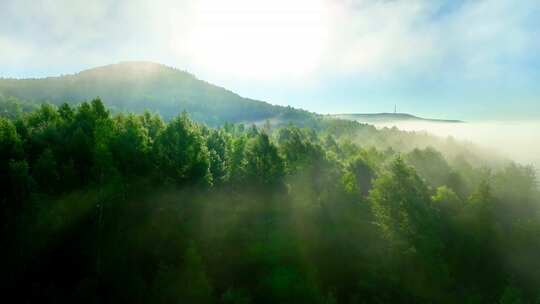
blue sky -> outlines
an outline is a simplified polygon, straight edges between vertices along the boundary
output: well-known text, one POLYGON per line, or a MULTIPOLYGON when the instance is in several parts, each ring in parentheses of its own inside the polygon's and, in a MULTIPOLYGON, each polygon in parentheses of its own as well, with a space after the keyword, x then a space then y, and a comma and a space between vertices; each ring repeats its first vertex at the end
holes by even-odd
POLYGON ((0 77, 39 77, 72 73, 90 67, 127 60, 142 60, 155 61, 190 71, 200 78, 223 86, 244 96, 325 113, 392 111, 395 103, 400 111, 433 117, 473 120, 506 119, 540 119, 540 2, 536 0, 511 1, 507 0, 444 1, 432 0, 292 0, 232 0, 228 1, 190 0, 127 1, 3 0, 0 4, 0 77))

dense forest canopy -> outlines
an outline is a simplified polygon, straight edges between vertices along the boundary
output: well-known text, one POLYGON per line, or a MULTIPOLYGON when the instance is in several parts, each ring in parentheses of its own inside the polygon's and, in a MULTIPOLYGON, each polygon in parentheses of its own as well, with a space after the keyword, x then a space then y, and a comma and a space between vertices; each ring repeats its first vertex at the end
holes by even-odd
POLYGON ((68 104, 32 106, 11 99, 12 108, 3 112, 0 123, 1 218, 4 249, 2 284, 20 303, 35 303, 352 303, 540 303, 540 195, 534 169, 530 167, 488 158, 478 149, 450 139, 438 139, 426 134, 376 128, 355 122, 313 117, 304 126, 263 124, 259 126, 227 123, 215 129, 193 120, 185 112, 164 121, 159 115, 148 112, 112 114, 98 98, 75 106, 68 104))

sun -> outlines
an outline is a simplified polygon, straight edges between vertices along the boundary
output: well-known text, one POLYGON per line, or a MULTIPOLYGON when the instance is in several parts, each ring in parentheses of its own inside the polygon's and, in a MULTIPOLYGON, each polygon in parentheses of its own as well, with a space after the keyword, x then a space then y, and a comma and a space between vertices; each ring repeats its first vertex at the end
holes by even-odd
POLYGON ((314 71, 319 66, 327 40, 327 12, 323 1, 313 0, 297 0, 293 1, 281 0, 258 1, 254 0, 203 1, 196 2, 189 27, 186 45, 191 63, 217 74, 258 79, 288 77, 303 77, 314 71))

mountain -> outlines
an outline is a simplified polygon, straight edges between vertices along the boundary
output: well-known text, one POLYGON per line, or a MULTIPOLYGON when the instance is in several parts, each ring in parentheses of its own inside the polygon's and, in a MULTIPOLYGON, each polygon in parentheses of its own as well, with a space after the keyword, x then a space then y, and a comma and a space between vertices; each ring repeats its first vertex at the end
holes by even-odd
POLYGON ((328 116, 341 119, 354 120, 359 122, 368 123, 381 123, 403 121, 422 121, 429 122, 452 123, 464 123, 460 120, 448 120, 438 119, 424 118, 405 113, 384 113, 362 114, 357 113, 355 114, 333 114, 328 116))
POLYGON ((33 79, 0 79, 0 96, 13 97, 34 103, 49 102, 55 104, 67 103, 74 104, 100 97, 106 105, 116 111, 140 112, 147 110, 159 112, 165 119, 169 119, 186 110, 193 119, 213 126, 222 124, 226 122, 259 122, 269 120, 282 122, 307 120, 311 118, 313 114, 302 110, 273 105, 265 102, 242 97, 223 88, 198 79, 190 73, 160 64, 149 62, 124 62, 90 69, 71 75, 33 79))

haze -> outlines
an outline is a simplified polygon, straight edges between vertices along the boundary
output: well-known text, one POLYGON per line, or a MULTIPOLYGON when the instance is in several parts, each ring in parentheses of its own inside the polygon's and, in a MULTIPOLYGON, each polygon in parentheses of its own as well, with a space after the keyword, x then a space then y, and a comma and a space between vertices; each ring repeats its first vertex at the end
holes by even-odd
POLYGON ((253 304, 290 303, 307 304, 399 303, 540 304, 540 0, 0 0, 0 226, 2 303, 52 303, 253 304))
POLYGON ((472 142, 480 146, 496 153, 500 156, 513 160, 525 165, 533 165, 536 169, 540 168, 540 122, 536 121, 506 121, 502 122, 492 121, 460 123, 445 123, 418 121, 411 122, 405 121, 396 121, 398 122, 375 123, 378 128, 389 127, 396 127, 402 130, 411 131, 422 131, 443 137, 453 137, 459 140, 472 142))
POLYGON ((390 111, 396 103, 403 111, 430 117, 472 120, 479 119, 536 119, 540 116, 539 97, 540 63, 539 6, 536 0, 430 1, 425 0, 403 1, 358 0, 260 1, 233 0, 229 1, 105 1, 21 1, 7 0, 0 3, 0 72, 3 77, 39 77, 71 73, 87 68, 127 60, 150 60, 185 69, 208 81, 225 87, 246 96, 284 105, 290 105, 322 113, 367 112, 390 111))

